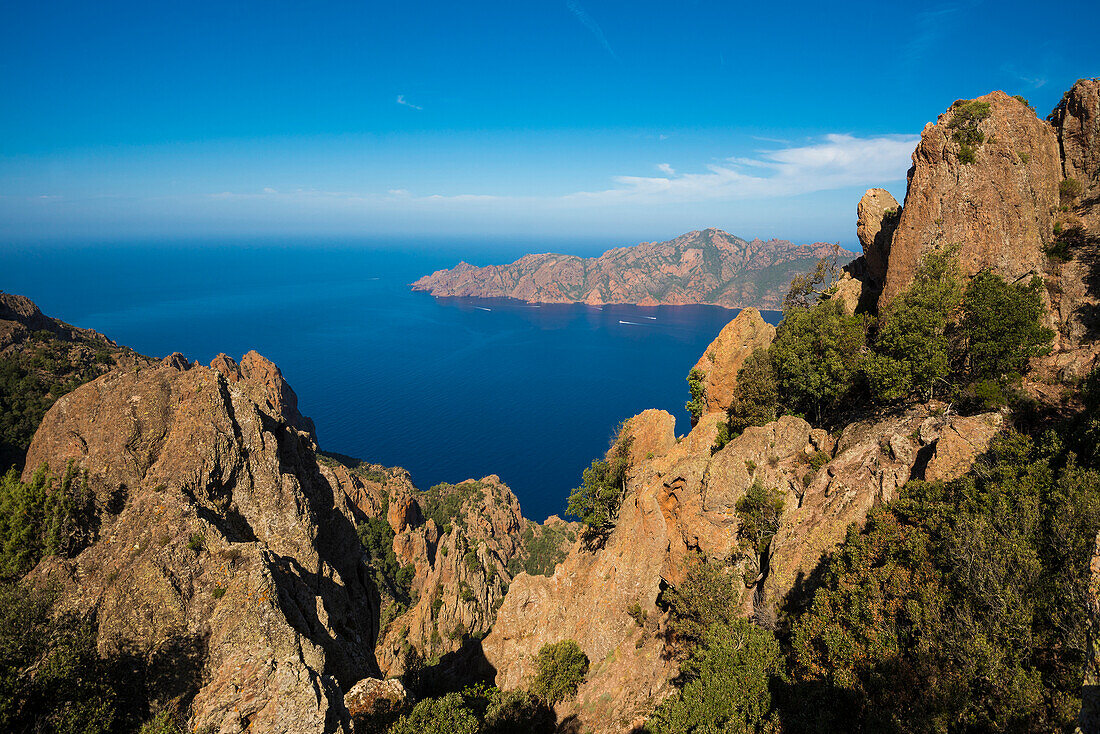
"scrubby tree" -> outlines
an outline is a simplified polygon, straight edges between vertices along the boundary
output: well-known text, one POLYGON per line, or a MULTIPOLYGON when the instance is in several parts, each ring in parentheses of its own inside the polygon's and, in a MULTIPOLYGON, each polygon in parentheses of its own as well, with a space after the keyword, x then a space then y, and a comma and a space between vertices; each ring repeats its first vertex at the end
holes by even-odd
POLYGON ((839 300, 825 300, 809 308, 798 308, 786 313, 769 351, 776 378, 776 385, 782 404, 790 412, 812 414, 819 422, 825 412, 837 406, 856 391, 862 376, 863 351, 866 341, 864 317, 847 314, 839 300))
POLYGON ((749 356, 738 372, 733 401, 729 413, 729 429, 731 434, 738 434, 748 427, 763 425, 775 419, 779 395, 777 389, 775 373, 769 351, 765 348, 756 348, 749 356))
POLYGON ((670 611, 666 629, 666 649, 672 656, 684 658, 701 642, 706 631, 714 625, 729 623, 739 615, 739 581, 736 589, 731 567, 724 563, 697 557, 689 564, 683 579, 680 583, 665 590, 659 602, 670 611))
POLYGON ((829 255, 819 260, 814 271, 793 277, 783 304, 784 313, 797 309, 810 308, 834 293, 835 287, 841 276, 842 270, 839 262, 840 246, 836 244, 829 255))
POLYGON ((1025 373, 1030 359, 1048 352, 1054 333, 1042 325, 1043 307, 1043 282, 1037 275, 1025 285, 1007 283, 1000 275, 984 269, 973 277, 966 288, 963 299, 963 316, 959 327, 967 371, 972 380, 1011 378, 1025 373))
POLYGON ((536 672, 531 691, 552 706, 559 702, 573 697, 584 680, 589 668, 589 659, 574 640, 563 640, 557 643, 544 645, 539 651, 536 660, 536 672))
POLYGON ((780 731, 779 719, 773 707, 770 686, 772 678, 782 674, 783 662, 780 647, 773 634, 742 618, 715 624, 708 628, 699 645, 681 667, 682 689, 662 703, 646 723, 645 730, 651 734, 707 734, 720 732, 762 734, 780 731))
POLYGON ((689 412, 693 426, 696 424, 706 409, 706 391, 704 381, 706 377, 705 373, 701 370, 697 368, 692 368, 686 378, 689 386, 690 399, 685 403, 685 409, 689 412))
POLYGON ((810 607, 792 626, 792 668, 800 705, 791 711, 798 730, 931 732, 962 731, 1034 732, 1071 730, 1080 709, 1081 672, 1087 649, 1087 621, 1083 605, 1096 533, 1100 528, 1100 475, 1058 458, 1021 435, 1010 435, 996 441, 988 461, 969 475, 951 483, 909 482, 895 502, 872 512, 862 530, 852 529, 830 561, 810 607))
POLYGON ((761 479, 757 476, 744 496, 736 502, 735 509, 739 520, 738 537, 745 549, 750 550, 757 554, 763 553, 778 530, 781 516, 785 505, 784 494, 778 490, 765 488, 761 479))
POLYGON ((478 734, 481 727, 479 720, 459 692, 452 692, 436 698, 428 698, 418 702, 409 713, 400 717, 390 728, 389 734, 478 734))
POLYGON ((915 394, 931 398, 937 384, 945 380, 950 372, 950 341, 948 325, 961 300, 962 283, 956 257, 957 247, 931 250, 922 260, 909 287, 891 302, 880 318, 873 353, 866 361, 865 367, 871 392, 877 399, 891 401, 915 394))
POLYGON ((614 526, 626 488, 625 477, 632 438, 625 429, 621 429, 606 459, 593 461, 582 473, 582 484, 570 492, 567 504, 567 513, 580 519, 591 533, 606 533, 614 526))

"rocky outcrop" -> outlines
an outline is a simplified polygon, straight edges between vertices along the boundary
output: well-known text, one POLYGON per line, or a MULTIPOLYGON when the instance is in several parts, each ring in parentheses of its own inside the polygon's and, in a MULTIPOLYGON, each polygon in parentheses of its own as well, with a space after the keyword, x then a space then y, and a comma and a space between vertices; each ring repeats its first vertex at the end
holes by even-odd
POLYGON ((46 410, 62 393, 59 387, 69 390, 115 369, 131 369, 152 364, 152 360, 116 343, 95 331, 76 327, 43 314, 31 300, 23 296, 0 292, 0 367, 16 378, 0 384, 0 414, 6 415, 4 436, 0 438, 0 474, 12 466, 21 468, 33 434, 46 410))
POLYGON ((951 481, 962 476, 968 472, 976 458, 987 451, 994 437, 1004 428, 1004 417, 998 413, 988 413, 967 417, 959 417, 943 428, 934 444, 934 452, 926 467, 925 478, 929 481, 951 481))
POLYGON ((345 694, 344 704, 352 720, 361 719, 365 722, 399 712, 410 698, 401 681, 394 678, 383 680, 372 678, 367 678, 358 682, 345 694))
POLYGON ((265 405, 269 412, 279 416, 290 425, 308 433, 316 439, 316 434, 313 421, 299 412, 297 396, 274 363, 253 350, 246 353, 239 364, 224 354, 220 354, 211 362, 211 368, 220 372, 229 382, 260 386, 261 390, 253 396, 265 405))
POLYGON ((77 609, 98 611, 100 651, 130 654, 152 667, 167 659, 173 667, 153 694, 155 700, 191 701, 191 726, 194 730, 276 732, 349 731, 343 691, 365 677, 379 675, 373 652, 378 618, 378 602, 347 501, 343 501, 335 472, 317 461, 311 435, 292 426, 268 398, 273 383, 243 376, 234 381, 212 368, 163 366, 108 374, 61 398, 48 412, 29 449, 28 467, 46 463, 57 473, 74 463, 96 496, 99 540, 71 559, 47 558, 34 574, 61 584, 66 603, 77 609))
POLYGON ((530 523, 522 517, 517 497, 495 475, 434 489, 435 498, 418 497, 424 504, 452 497, 458 509, 450 523, 440 528, 432 517, 417 525, 406 521, 413 512, 391 513, 391 523, 402 527, 394 539, 394 549, 400 563, 414 567, 410 607, 387 620, 380 633, 377 655, 382 671, 391 676, 405 672, 408 654, 413 650, 420 659, 432 661, 459 650, 487 633, 496 619, 496 613, 526 551, 524 533, 530 523))
POLYGON ((783 240, 745 241, 715 228, 687 233, 671 241, 610 249, 597 259, 555 254, 530 254, 508 265, 476 267, 466 263, 423 277, 411 285, 414 290, 427 291, 435 296, 506 297, 537 303, 585 303, 593 305, 619 303, 646 305, 714 304, 731 308, 755 307, 765 309, 779 309, 793 276, 811 270, 821 258, 834 254, 834 246, 823 243, 799 246, 783 240))
POLYGON ((889 192, 880 188, 873 188, 866 191, 857 206, 857 236, 863 248, 867 276, 880 288, 884 282, 893 234, 898 222, 901 207, 889 192))
POLYGON ((704 382, 707 412, 724 411, 730 407, 733 401, 738 372, 755 349, 769 347, 775 336, 775 328, 764 321, 759 312, 754 308, 745 308, 724 327, 694 366, 706 375, 704 382))
POLYGON ((1045 264, 1044 248, 1052 242, 1053 217, 1062 176, 1057 137, 1052 126, 1038 119, 1026 103, 997 91, 972 101, 988 107, 988 115, 973 123, 984 141, 972 147, 974 162, 964 162, 952 123, 964 109, 961 100, 924 129, 913 157, 904 206, 889 249, 885 282, 879 302, 880 309, 907 287, 923 254, 935 245, 959 245, 959 262, 968 275, 988 267, 1011 281, 1042 271, 1045 264))
MULTIPOLYGON (((669 693, 676 666, 663 655, 663 620, 657 601, 663 587, 680 583, 689 564, 699 555, 714 559, 741 558, 738 577, 744 578, 743 611, 765 623, 774 617, 777 603, 806 579, 826 554, 842 541, 852 523, 861 523, 875 505, 891 500, 910 477, 920 477, 942 436, 951 435, 972 448, 986 441, 1000 416, 942 417, 943 405, 928 405, 864 420, 845 427, 838 440, 794 415, 746 430, 712 455, 712 448, 723 413, 706 413, 689 434, 676 443, 672 415, 650 410, 627 421, 623 432, 644 450, 631 450, 626 496, 615 528, 600 548, 577 545, 551 578, 520 575, 514 579, 483 649, 501 687, 529 685, 537 652, 543 645, 565 639, 576 640, 593 664, 576 700, 558 706, 559 717, 577 716, 582 726, 594 732, 619 732, 669 693), (759 558, 739 547, 737 504, 756 480, 783 493, 786 501, 780 528, 766 553, 759 558), (641 621, 629 611, 636 604, 644 614, 641 621)), ((964 456, 954 444, 940 453, 956 474, 978 451, 964 456)))
POLYGON ((1048 118, 1056 129, 1062 158, 1062 169, 1065 178, 1077 181, 1082 187, 1080 198, 1087 201, 1100 197, 1100 78, 1078 80, 1066 93, 1048 118))

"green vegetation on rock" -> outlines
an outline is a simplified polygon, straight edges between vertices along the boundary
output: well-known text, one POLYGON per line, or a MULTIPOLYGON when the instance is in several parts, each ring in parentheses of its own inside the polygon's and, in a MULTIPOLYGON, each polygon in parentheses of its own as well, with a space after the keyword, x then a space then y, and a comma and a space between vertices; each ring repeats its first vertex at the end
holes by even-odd
POLYGON ((579 686, 584 680, 589 668, 589 660, 574 640, 564 640, 557 643, 545 645, 539 650, 536 661, 537 671, 530 691, 552 706, 575 695, 579 686))
POLYGON ((582 473, 582 484, 570 493, 567 505, 567 513, 580 519, 590 532, 599 534, 608 532, 614 525, 625 491, 625 477, 632 438, 623 426, 616 438, 606 460, 595 460, 582 473))

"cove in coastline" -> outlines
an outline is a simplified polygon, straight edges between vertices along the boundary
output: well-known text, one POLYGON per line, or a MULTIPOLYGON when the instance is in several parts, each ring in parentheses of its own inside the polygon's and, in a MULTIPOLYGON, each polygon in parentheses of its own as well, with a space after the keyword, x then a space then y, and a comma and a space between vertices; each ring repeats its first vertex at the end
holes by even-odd
MULTIPOLYGON (((679 433, 688 430, 686 373, 736 311, 713 306, 537 305, 498 299, 434 298, 407 288, 415 278, 468 256, 475 244, 453 243, 432 249, 393 249, 377 242, 359 245, 294 242, 278 245, 159 243, 73 247, 13 247, 5 251, 0 289, 29 296, 48 314, 104 333, 120 343, 155 357, 178 351, 207 364, 220 351, 236 358, 253 348, 276 362, 298 395, 301 411, 314 419, 322 449, 408 469, 419 488, 496 473, 515 490, 526 515, 539 520, 564 510, 565 498, 589 462, 603 453, 618 422, 647 408, 662 408, 677 416, 679 433)), ((482 259, 501 262, 513 252, 482 249, 482 259)), ((767 321, 777 323, 781 314, 765 311, 767 321)))

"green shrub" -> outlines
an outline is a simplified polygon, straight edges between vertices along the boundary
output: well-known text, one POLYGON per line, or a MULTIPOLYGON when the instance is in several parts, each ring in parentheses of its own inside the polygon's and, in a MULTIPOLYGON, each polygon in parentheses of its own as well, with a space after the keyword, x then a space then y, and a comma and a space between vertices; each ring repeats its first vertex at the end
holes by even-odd
POLYGON ((908 288, 891 302, 880 318, 873 354, 866 360, 864 367, 872 394, 879 400, 892 401, 918 394, 923 397, 932 397, 937 383, 944 381, 950 372, 950 344, 947 326, 962 297, 962 280, 956 258, 956 248, 932 250, 922 259, 908 288))
POLYGON ((954 114, 948 125, 952 132, 952 138, 959 146, 959 160, 965 164, 970 164, 976 161, 976 152, 986 138, 979 127, 979 123, 990 116, 990 104, 985 102, 959 100, 953 106, 954 114))
POLYGON ((606 533, 613 527, 626 489, 625 478, 632 438, 624 427, 620 431, 610 451, 608 460, 595 460, 582 472, 582 485, 570 492, 567 505, 567 513, 579 519, 591 533, 606 533))
POLYGON ((1083 186, 1079 181, 1073 178, 1066 178, 1060 182, 1059 188, 1060 198, 1064 201, 1075 201, 1083 192, 1083 186))
POLYGON ((120 701, 119 683, 107 663, 99 657, 96 646, 97 632, 94 615, 81 616, 58 609, 56 591, 4 581, 0 585, 0 732, 56 732, 60 734, 107 734, 120 725, 118 708, 120 701))
POLYGON ((686 378, 689 386, 690 399, 685 403, 685 408, 691 416, 692 425, 698 422, 706 408, 706 392, 704 382, 706 376, 704 372, 697 368, 692 368, 686 378))
POLYGON ((648 616, 639 603, 635 603, 627 609, 628 615, 633 619, 636 625, 640 628, 644 627, 648 616))
POLYGON ((714 454, 721 450, 731 439, 732 433, 728 422, 723 422, 718 424, 714 443, 711 448, 711 453, 714 454))
POLYGON ((213 589, 212 593, 213 599, 220 599, 225 595, 226 591, 225 587, 218 586, 213 589))
POLYGON ((524 553, 522 561, 516 560, 520 565, 512 574, 513 576, 521 570, 531 575, 552 576, 557 565, 565 559, 569 547, 573 541, 566 526, 549 525, 541 526, 534 523, 529 523, 522 534, 524 553))
POLYGON ((768 350, 775 373, 777 390, 785 408, 792 413, 813 413, 819 423, 824 413, 837 407, 857 391, 862 375, 862 351, 866 342, 864 317, 846 314, 841 303, 828 299, 808 309, 799 308, 786 313, 777 330, 775 339, 768 350))
POLYGON ((589 660, 574 640, 564 640, 557 643, 545 645, 539 650, 536 661, 536 674, 531 691, 552 706, 559 702, 573 697, 587 674, 589 667, 589 660))
POLYGON ((197 554, 202 552, 205 548, 205 539, 203 535, 199 533, 192 533, 190 536, 187 546, 188 549, 197 554))
POLYGON ((645 724, 645 731, 651 734, 685 734, 691 732, 780 732, 779 719, 773 707, 770 688, 772 679, 782 675, 784 661, 777 641, 773 634, 742 618, 715 624, 708 628, 699 646, 681 666, 681 690, 664 701, 645 724))
POLYGON ((735 590, 730 566, 700 557, 690 563, 681 584, 667 588, 662 594, 659 603, 670 611, 666 627, 666 650, 672 655, 682 659, 687 657, 703 639, 705 633, 713 624, 728 623, 740 616, 740 597, 739 588, 735 590))
POLYGON ((776 376, 768 349, 756 348, 749 356, 738 372, 729 419, 729 435, 739 435, 746 427, 764 425, 776 419, 779 395, 776 383, 776 376))
POLYGON ((483 502, 485 485, 477 481, 469 481, 458 485, 443 483, 434 486, 424 493, 424 500, 421 504, 424 508, 425 517, 433 520, 443 533, 449 533, 453 524, 465 525, 465 514, 470 504, 483 502))
POLYGON ((474 712, 468 707, 461 694, 452 692, 437 698, 428 698, 417 703, 409 713, 400 717, 389 730, 390 734, 478 734, 481 725, 474 712))
POLYGON ((910 481, 892 504, 873 510, 862 530, 853 529, 825 567, 824 579, 809 608, 793 625, 791 662, 796 686, 806 693, 792 712, 792 729, 799 718, 814 731, 1067 731, 1073 729, 1080 707, 1081 673, 1088 645, 1087 618, 1080 605, 1089 582, 1089 565, 1100 524, 1100 474, 1079 467, 1044 454, 1027 438, 1013 434, 996 440, 989 458, 967 476, 949 484, 910 481))
POLYGON ((735 509, 739 520, 738 537, 743 547, 750 549, 757 554, 763 553, 779 528, 780 518, 785 505, 784 494, 778 490, 765 488, 760 478, 756 478, 744 496, 736 502, 735 509))
POLYGON ((171 713, 167 710, 161 710, 151 718, 144 722, 141 727, 138 734, 184 734, 178 725, 171 713))
POLYGON ((469 572, 475 574, 479 573, 482 569, 481 563, 476 551, 472 549, 465 553, 463 559, 469 572))
POLYGON ((356 527, 358 537, 365 553, 377 586, 388 589, 393 598, 407 603, 411 598, 411 588, 415 570, 412 564, 402 566, 393 550, 394 531, 385 517, 386 506, 384 503, 381 515, 367 518, 356 527))
POLYGON ((1009 284, 1001 276, 984 269, 972 278, 966 289, 963 300, 963 314, 960 329, 968 372, 973 380, 996 380, 1025 373, 1030 358, 1046 353, 1055 334, 1041 324, 1044 309, 1042 297, 1043 281, 1036 275, 1027 285, 1009 284))

